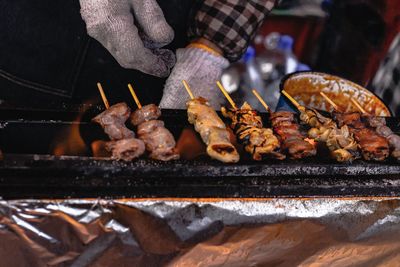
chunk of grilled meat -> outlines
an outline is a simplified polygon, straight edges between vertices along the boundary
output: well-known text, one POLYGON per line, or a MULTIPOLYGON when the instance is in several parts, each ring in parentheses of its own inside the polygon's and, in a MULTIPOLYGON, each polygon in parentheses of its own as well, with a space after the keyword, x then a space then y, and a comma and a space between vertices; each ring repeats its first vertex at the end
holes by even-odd
POLYGON ((263 128, 262 118, 257 111, 253 109, 246 101, 240 109, 227 109, 223 107, 221 110, 224 117, 229 118, 231 122, 230 126, 235 132, 239 142, 243 144, 246 151, 251 154, 254 160, 261 160, 265 157, 277 158, 281 160, 285 158, 284 154, 280 153, 280 145, 279 141, 271 129, 263 128))
POLYGON ((350 161, 360 157, 358 150, 358 145, 353 136, 349 131, 348 127, 345 125, 340 128, 338 128, 336 123, 331 119, 324 116, 317 111, 312 109, 301 107, 299 110, 301 111, 300 118, 303 122, 308 124, 311 128, 308 132, 308 136, 313 139, 319 142, 324 142, 327 146, 331 153, 331 156, 339 162, 350 161))
POLYGON ((400 136, 396 134, 386 125, 386 121, 385 118, 381 117, 371 116, 365 116, 364 119, 365 120, 367 125, 375 129, 376 132, 381 136, 387 139, 388 142, 391 149, 391 155, 394 159, 400 160, 400 136))
POLYGON ((238 162, 240 158, 238 152, 229 139, 229 133, 225 125, 214 110, 207 101, 206 99, 200 97, 188 101, 187 103, 188 121, 194 125, 195 129, 200 135, 203 141, 207 146, 207 152, 209 156, 222 162, 231 163, 238 162))
POLYGON ((134 132, 128 129, 125 125, 126 120, 130 117, 130 108, 124 103, 119 103, 112 106, 92 119, 92 121, 97 123, 101 125, 108 136, 112 140, 117 140, 129 138, 135 138, 134 132))
POLYGON ((291 112, 283 111, 272 113, 270 117, 274 132, 276 133, 281 142, 282 149, 288 153, 292 159, 299 159, 307 157, 316 155, 316 148, 314 143, 306 141, 306 136, 301 133, 299 126, 295 118, 295 114, 291 112))
POLYGON ((129 139, 124 139, 120 140, 107 142, 106 147, 107 150, 112 153, 112 159, 127 161, 127 162, 139 157, 143 154, 145 150, 145 146, 142 140, 134 138, 127 138, 129 139))
POLYGON ((148 121, 153 120, 157 120, 161 115, 161 111, 157 106, 153 104, 148 104, 150 105, 146 105, 132 113, 130 117, 130 122, 135 126, 137 126, 142 123, 148 121))
POLYGON ((149 157, 158 160, 166 161, 179 159, 179 153, 175 147, 176 143, 172 134, 169 130, 165 128, 163 121, 157 120, 161 115, 161 110, 157 106, 153 104, 149 104, 133 112, 130 118, 131 123, 136 126, 138 126, 137 131, 138 137, 145 142, 146 149, 149 153, 149 157))
POLYGON ((356 112, 352 113, 334 113, 334 118, 339 126, 347 125, 349 127, 349 131, 353 134, 355 139, 359 145, 364 159, 367 160, 384 161, 389 155, 389 144, 387 140, 383 137, 377 134, 377 132, 371 128, 361 121, 361 114, 356 112))
POLYGON ((179 154, 175 148, 176 144, 173 136, 164 126, 164 122, 159 120, 152 120, 141 123, 138 127, 137 132, 139 138, 145 142, 146 150, 150 152, 149 157, 158 160, 166 161, 179 159, 179 154))

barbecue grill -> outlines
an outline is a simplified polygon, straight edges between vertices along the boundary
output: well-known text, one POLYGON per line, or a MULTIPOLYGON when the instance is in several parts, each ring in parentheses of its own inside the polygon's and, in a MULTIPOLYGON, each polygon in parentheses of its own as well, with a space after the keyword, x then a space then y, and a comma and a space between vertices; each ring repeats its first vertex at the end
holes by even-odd
MULTIPOLYGON (((400 191, 400 164, 391 159, 381 163, 369 162, 358 160, 350 164, 338 163, 330 159, 328 155, 301 160, 286 160, 282 161, 268 160, 257 162, 245 157, 237 164, 224 164, 210 159, 205 155, 168 162, 162 162, 144 158, 129 163, 110 160, 105 157, 93 157, 90 144, 93 140, 107 140, 99 127, 89 120, 101 111, 101 106, 80 106, 64 106, 63 111, 50 109, 36 110, 2 108, 0 115, 0 146, 4 154, 4 159, 0 164, 0 195, 5 199, 22 198, 48 198, 103 197, 107 198, 182 197, 197 198, 201 197, 246 198, 261 198, 278 197, 397 196, 400 191), (66 151, 59 151, 56 146, 64 137, 60 134, 74 127, 83 141, 83 148, 76 154, 66 151)), ((187 121, 186 110, 163 110, 163 120, 178 141, 183 130, 192 131, 196 135, 187 121)), ((396 132, 400 132, 399 118, 387 118, 388 125, 396 132)))

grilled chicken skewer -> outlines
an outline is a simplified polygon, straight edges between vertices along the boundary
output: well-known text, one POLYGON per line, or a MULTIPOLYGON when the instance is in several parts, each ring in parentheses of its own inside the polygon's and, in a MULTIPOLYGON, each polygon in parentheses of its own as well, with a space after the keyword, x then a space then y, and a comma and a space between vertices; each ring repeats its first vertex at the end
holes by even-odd
POLYGON ((195 98, 186 81, 182 81, 186 90, 188 93, 191 99, 186 103, 189 123, 193 124, 195 129, 200 135, 203 141, 207 146, 207 153, 210 157, 226 163, 234 163, 239 161, 240 157, 234 145, 230 142, 229 133, 225 125, 216 112, 210 105, 207 100, 201 97, 195 98))
POLYGON ((101 125, 104 130, 104 132, 108 135, 111 140, 118 140, 130 138, 134 138, 135 136, 134 132, 126 127, 125 123, 128 119, 131 113, 130 109, 126 103, 119 103, 110 107, 103 112, 97 115, 92 121, 101 125))
MULTIPOLYGON (((330 103, 332 104, 336 111, 333 116, 334 119, 339 127, 348 126, 350 133, 352 133, 361 151, 362 157, 366 160, 384 161, 389 155, 389 145, 387 140, 383 137, 378 134, 374 129, 370 127, 361 120, 361 114, 357 112, 347 113, 339 113, 337 105, 322 92, 320 94, 330 103)), ((365 110, 352 98, 351 101, 361 112, 366 114, 365 110)))
MULTIPOLYGON (((308 136, 316 141, 325 143, 330 151, 332 157, 339 162, 350 162, 360 157, 358 150, 358 145, 353 136, 349 131, 348 127, 345 125, 340 128, 338 128, 336 123, 332 119, 325 117, 314 109, 307 108, 301 105, 284 90, 282 92, 296 107, 300 112, 300 120, 307 124, 312 128, 308 132, 308 136)), ((322 94, 322 96, 334 106, 336 106, 326 95, 322 94)))
POLYGON ((136 158, 141 156, 145 150, 145 146, 142 140, 135 138, 135 133, 125 126, 125 123, 131 114, 130 109, 125 103, 119 103, 110 107, 100 84, 98 82, 98 87, 104 102, 107 109, 92 119, 92 121, 101 125, 105 132, 112 141, 107 142, 105 148, 112 153, 112 159, 131 161, 136 158))
POLYGON ((282 150, 287 151, 290 157, 294 159, 299 159, 316 155, 316 146, 314 140, 308 140, 304 134, 300 132, 300 127, 296 120, 294 113, 286 111, 279 111, 271 114, 270 118, 273 129, 279 138, 281 142, 282 150))
POLYGON ((338 128, 336 123, 332 119, 325 117, 315 110, 306 108, 304 107, 300 107, 300 118, 303 122, 308 124, 311 128, 308 132, 308 136, 313 139, 319 142, 324 142, 327 146, 330 151, 332 157, 339 162, 350 162, 360 157, 357 143, 346 125, 338 128))
POLYGON ((386 124, 386 119, 382 117, 373 116, 368 114, 364 109, 355 99, 351 99, 352 103, 357 107, 362 114, 362 119, 366 124, 369 127, 373 128, 376 132, 378 134, 383 137, 388 141, 390 149, 391 149, 391 156, 396 159, 400 161, 400 136, 394 133, 393 132, 386 124))
POLYGON ((188 121, 194 125, 195 129, 200 135, 203 141, 207 146, 207 152, 209 156, 222 162, 231 163, 238 162, 240 158, 236 149, 230 141, 229 137, 229 133, 225 125, 216 112, 204 98, 198 97, 199 98, 192 99, 187 102, 188 121))
POLYGON ((349 128, 350 132, 354 135, 355 139, 358 143, 362 153, 363 158, 366 160, 384 161, 389 155, 389 145, 387 140, 383 137, 378 134, 374 129, 369 127, 361 121, 361 114, 357 112, 352 113, 335 113, 334 118, 340 128, 346 124, 349 128))
POLYGON ((400 136, 394 133, 393 132, 386 124, 386 122, 385 118, 381 117, 371 116, 367 116, 363 118, 366 120, 368 126, 374 128, 377 133, 383 137, 387 139, 388 142, 391 149, 391 156, 396 159, 400 161, 400 136))
POLYGON ((254 160, 261 160, 265 157, 275 158, 281 160, 285 159, 285 155, 280 152, 280 144, 278 138, 273 133, 272 129, 264 128, 263 126, 262 119, 258 112, 251 107, 246 101, 239 110, 234 108, 228 109, 224 107, 221 109, 223 116, 231 120, 231 127, 235 132, 238 138, 239 142, 243 143, 246 151, 251 154, 254 160))
POLYGON ((158 160, 166 161, 179 159, 179 154, 176 149, 176 143, 174 138, 172 134, 169 130, 164 127, 164 122, 158 119, 161 115, 161 111, 155 104, 151 104, 142 107, 133 112, 130 119, 131 123, 135 126, 137 126, 137 133, 139 138, 145 143, 146 149, 149 153, 149 157, 158 160))

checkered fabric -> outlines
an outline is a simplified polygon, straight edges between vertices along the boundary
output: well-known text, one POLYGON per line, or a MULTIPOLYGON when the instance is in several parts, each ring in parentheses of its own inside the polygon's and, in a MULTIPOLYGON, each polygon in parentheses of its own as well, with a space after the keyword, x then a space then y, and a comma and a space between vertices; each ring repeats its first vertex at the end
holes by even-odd
POLYGON ((373 80, 372 85, 372 89, 385 103, 390 108, 394 115, 400 116, 400 32, 396 37, 392 43, 388 53, 383 61, 380 66, 373 80))
POLYGON ((189 30, 189 37, 193 39, 197 37, 202 37, 211 41, 223 50, 225 58, 231 61, 235 61, 239 59, 246 50, 249 44, 264 20, 266 16, 275 5, 275 0, 205 0, 200 2, 197 6, 196 14, 189 30))

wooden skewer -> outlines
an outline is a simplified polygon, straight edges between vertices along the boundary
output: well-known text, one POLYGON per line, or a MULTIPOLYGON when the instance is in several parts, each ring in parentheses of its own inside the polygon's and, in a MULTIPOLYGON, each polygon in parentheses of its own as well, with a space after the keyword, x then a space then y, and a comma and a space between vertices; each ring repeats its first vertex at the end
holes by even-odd
POLYGON ((358 108, 361 113, 366 114, 367 112, 365 110, 355 99, 352 98, 350 99, 353 104, 358 108))
POLYGON ((217 85, 221 91, 227 99, 231 105, 233 107, 231 108, 237 109, 237 106, 236 105, 225 89, 219 81, 217 81, 217 85))
POLYGON ((98 82, 97 85, 99 91, 104 104, 107 110, 108 109, 109 109, 110 106, 105 94, 101 84, 102 83, 98 82))
POLYGON ((339 108, 327 95, 322 92, 320 92, 320 95, 333 106, 333 107, 337 112, 339 109, 339 108))
POLYGON ((133 88, 131 84, 128 84, 128 87, 133 98, 135 102, 139 109, 143 108, 142 107, 142 106, 133 88))
POLYGON ((267 112, 271 113, 271 111, 269 107, 259 94, 254 88, 252 91, 252 92, 264 107, 267 111, 267 112))
POLYGON ((297 101, 284 90, 282 90, 281 93, 287 97, 295 106, 298 110, 301 106, 297 101))
POLYGON ((191 99, 195 99, 194 98, 193 94, 188 84, 185 80, 182 80, 182 82, 185 88, 191 99))

